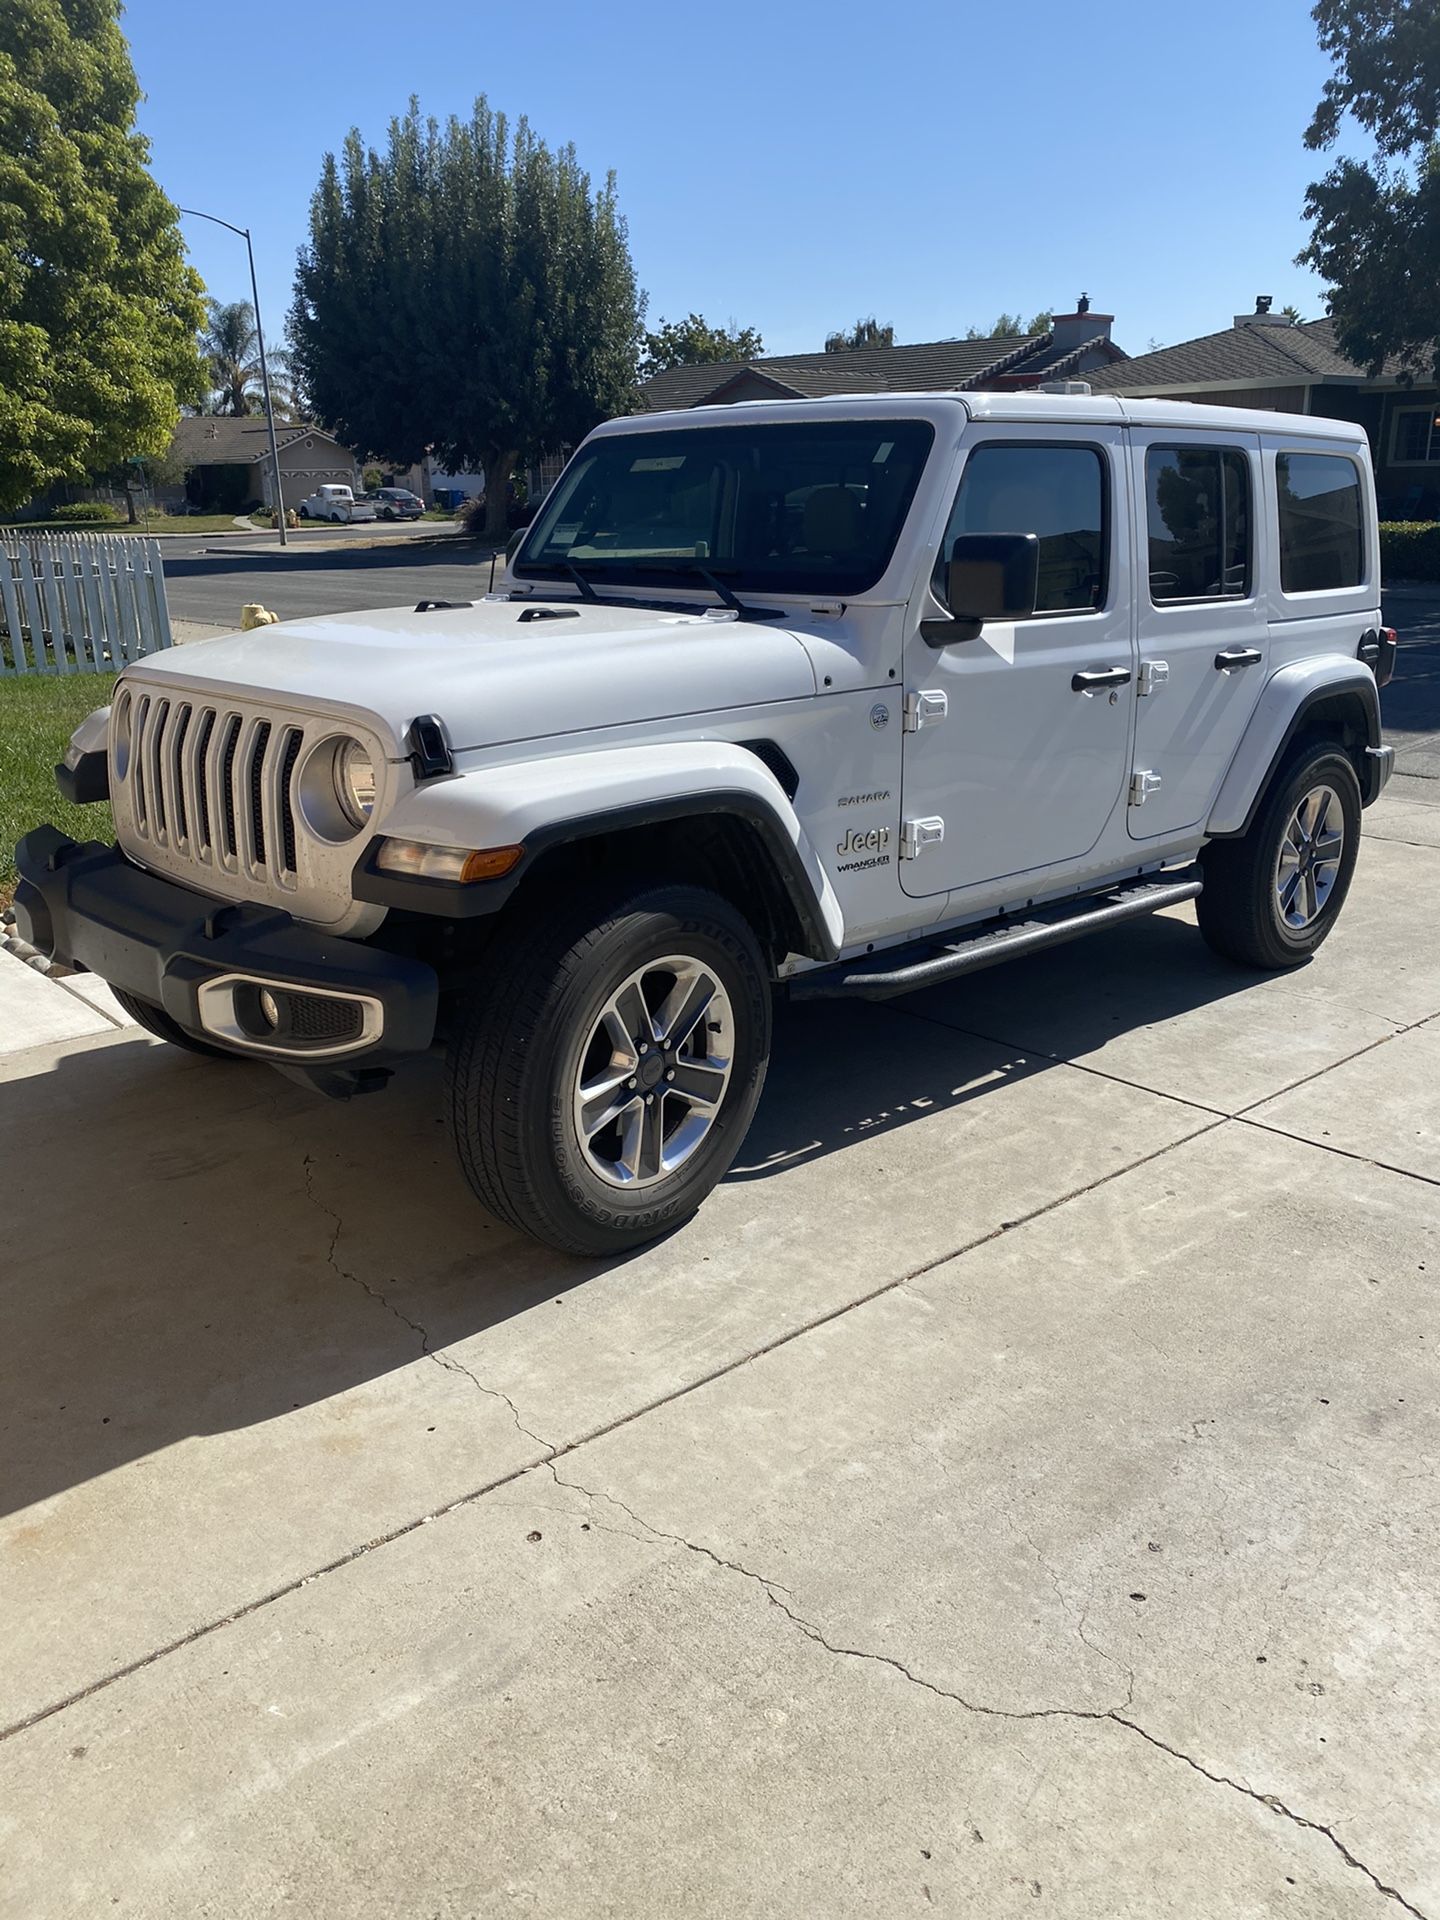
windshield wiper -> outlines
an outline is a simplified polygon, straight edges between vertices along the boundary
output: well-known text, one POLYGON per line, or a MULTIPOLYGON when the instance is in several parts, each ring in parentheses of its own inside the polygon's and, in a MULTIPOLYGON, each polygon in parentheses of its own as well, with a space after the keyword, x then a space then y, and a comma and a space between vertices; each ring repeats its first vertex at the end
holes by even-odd
MULTIPOLYGON (((706 566, 696 561, 657 559, 637 563, 647 570, 670 573, 699 579, 715 593, 725 606, 743 618, 754 619, 769 619, 781 617, 782 609, 754 607, 743 602, 726 583, 718 570, 706 566)), ((737 569, 729 568, 723 571, 734 573, 737 569)))
MULTIPOLYGON (((782 617, 782 609, 756 607, 743 602, 721 576, 722 572, 736 572, 735 568, 715 569, 697 561, 655 557, 628 558, 623 564, 640 572, 661 573, 697 579, 710 589, 727 609, 746 619, 773 619, 782 617)), ((614 569, 603 561, 598 568, 584 567, 569 558, 541 564, 533 570, 569 575, 584 601, 597 604, 610 604, 606 597, 596 593, 594 575, 598 571, 604 583, 623 588, 625 583, 614 578, 614 569)), ((634 603, 633 593, 621 600, 618 604, 634 603)))
POLYGON ((575 582, 583 599, 590 602, 599 603, 600 598, 591 582, 578 565, 568 560, 560 563, 563 569, 575 582))

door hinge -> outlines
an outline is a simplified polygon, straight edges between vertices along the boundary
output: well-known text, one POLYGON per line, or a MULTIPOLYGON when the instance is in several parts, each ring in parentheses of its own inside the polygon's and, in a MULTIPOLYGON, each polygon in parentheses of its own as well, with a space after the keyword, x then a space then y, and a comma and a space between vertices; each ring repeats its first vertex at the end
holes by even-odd
POLYGON ((1137 696, 1147 697, 1168 681, 1170 671, 1168 662, 1156 660, 1142 663, 1139 669, 1137 685, 1137 696))
POLYGON ((1132 806, 1143 806, 1149 796, 1157 792, 1162 787, 1162 776, 1151 770, 1138 770, 1133 773, 1130 786, 1129 801, 1132 806))
POLYGON ((944 820, 939 817, 928 817, 906 821, 902 825, 900 854, 902 859, 917 859, 926 846, 940 843, 944 837, 944 820))
POLYGON ((943 690, 923 690, 906 694, 903 712, 903 727, 906 732, 916 731, 945 719, 948 714, 948 693, 943 690))

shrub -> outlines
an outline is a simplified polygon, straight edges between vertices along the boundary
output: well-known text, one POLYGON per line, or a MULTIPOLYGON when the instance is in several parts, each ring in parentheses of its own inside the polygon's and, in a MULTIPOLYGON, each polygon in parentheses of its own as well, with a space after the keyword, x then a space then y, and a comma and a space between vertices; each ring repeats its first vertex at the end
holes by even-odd
POLYGON ((1382 580, 1397 578, 1440 582, 1440 522, 1381 522, 1379 528, 1382 580))
POLYGON ((106 501, 81 501, 58 505, 49 517, 56 522, 71 524, 115 524, 120 522, 124 516, 106 501))
POLYGON ((484 496, 473 496, 466 499, 457 510, 456 517, 467 534, 481 536, 485 532, 487 509, 484 496))

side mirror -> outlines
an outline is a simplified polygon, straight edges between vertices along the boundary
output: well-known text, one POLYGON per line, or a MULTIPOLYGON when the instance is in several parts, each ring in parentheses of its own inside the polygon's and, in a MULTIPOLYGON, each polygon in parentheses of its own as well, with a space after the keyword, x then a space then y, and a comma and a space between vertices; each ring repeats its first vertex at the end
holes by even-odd
POLYGON ((938 648, 977 637, 987 620, 1015 620, 1029 617, 1035 610, 1038 587, 1039 540, 1035 534, 962 534, 953 542, 946 565, 946 597, 951 613, 950 619, 921 621, 921 633, 928 643, 938 648))
POLYGON ((507 565, 512 561, 518 549, 525 538, 529 527, 523 527, 514 531, 506 541, 505 554, 507 565))

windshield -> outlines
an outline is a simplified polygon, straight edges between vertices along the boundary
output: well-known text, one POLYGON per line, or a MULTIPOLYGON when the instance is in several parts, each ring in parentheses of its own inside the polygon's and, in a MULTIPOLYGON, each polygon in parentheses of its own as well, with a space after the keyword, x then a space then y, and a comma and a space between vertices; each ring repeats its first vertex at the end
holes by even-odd
POLYGON ((923 421, 882 419, 871 422, 757 422, 602 437, 580 451, 542 507, 512 569, 515 576, 570 578, 573 567, 597 583, 654 584, 703 569, 738 589, 846 597, 873 587, 889 561, 933 440, 933 428, 923 421))

